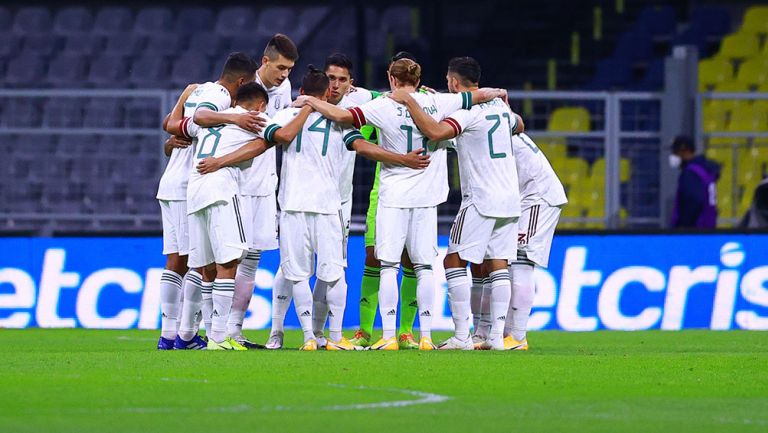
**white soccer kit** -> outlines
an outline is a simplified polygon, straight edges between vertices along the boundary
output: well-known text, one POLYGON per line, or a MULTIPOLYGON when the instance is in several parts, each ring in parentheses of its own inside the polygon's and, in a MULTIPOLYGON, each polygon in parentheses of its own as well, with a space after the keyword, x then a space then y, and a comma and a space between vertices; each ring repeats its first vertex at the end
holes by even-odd
MULTIPOLYGON (((342 277, 346 266, 346 252, 339 186, 343 157, 353 142, 362 136, 356 129, 344 128, 316 113, 312 113, 295 139, 283 149, 282 176, 278 197, 281 209, 280 226, 280 243, 281 267, 287 279, 293 281, 302 281, 310 278, 315 267, 314 255, 317 255, 316 277, 329 283, 342 277)), ((291 121, 301 109, 289 108, 278 113, 264 131, 265 137, 270 142, 278 129, 291 121)))
MULTIPOLYGON (((276 170, 276 149, 271 148, 255 159, 250 167, 243 169, 241 180, 241 201, 243 205, 244 217, 248 220, 246 224, 249 228, 248 235, 250 248, 258 250, 272 250, 278 248, 277 231, 277 204, 275 195, 278 182, 278 178, 276 170)), ((266 88, 269 98, 265 114, 272 118, 277 112, 291 105, 291 83, 287 78, 281 85, 267 88, 256 72, 256 82, 266 88)))
POLYGON ((469 110, 459 110, 444 120, 457 132, 456 149, 458 154, 462 196, 461 208, 452 226, 449 240, 448 253, 458 253, 462 259, 475 263, 481 263, 486 259, 498 259, 511 260, 516 258, 516 245, 514 241, 521 210, 517 171, 512 145, 512 137, 517 127, 517 118, 500 98, 474 106, 469 110))
POLYGON ((530 137, 524 134, 513 137, 512 143, 517 165, 519 187, 522 203, 522 214, 518 224, 518 259, 510 263, 518 263, 535 264, 547 268, 554 233, 561 211, 561 207, 568 202, 563 186, 543 152, 536 145, 530 137))
MULTIPOLYGON (((346 152, 343 157, 342 168, 340 179, 340 192, 345 221, 348 227, 351 216, 351 203, 353 196, 353 180, 356 156, 356 152, 346 152)), ((339 107, 348 109, 357 106, 370 102, 373 98, 372 94, 369 90, 362 88, 354 88, 354 90, 344 96, 338 104, 339 107)))
MULTIPOLYGON (((183 149, 173 149, 168 163, 160 180, 156 197, 160 201, 163 229, 163 254, 177 253, 181 255, 187 255, 189 251, 189 241, 186 198, 188 181, 192 165, 192 156, 194 145, 193 139, 193 145, 183 149)), ((197 87, 188 98, 185 104, 183 113, 185 117, 192 117, 198 108, 205 107, 214 111, 221 111, 227 109, 231 104, 231 98, 229 92, 218 83, 208 82, 197 87)))
MULTIPOLYGON (((246 225, 243 220, 243 211, 239 196, 241 168, 249 166, 253 160, 249 160, 236 167, 228 166, 207 174, 200 174, 194 168, 190 177, 187 195, 188 211, 190 215, 190 267, 200 267, 214 262, 221 264, 244 258, 248 248, 246 225)), ((260 136, 232 124, 202 129, 186 118, 182 125, 182 130, 189 135, 196 136, 197 140, 193 162, 193 167, 207 157, 220 157, 233 152, 260 136)), ((248 112, 240 106, 223 111, 236 114, 248 112)))
MULTIPOLYGON (((448 193, 446 150, 445 145, 429 141, 417 128, 405 106, 399 104, 388 98, 379 98, 350 110, 357 128, 367 124, 378 127, 381 133, 379 143, 382 148, 395 153, 404 154, 419 148, 426 148, 432 162, 424 171, 382 163, 380 172, 379 199, 376 220, 376 256, 379 260, 398 263, 405 246, 414 264, 431 265, 437 253, 437 205, 446 201, 448 193)), ((457 94, 427 94, 418 92, 410 94, 425 111, 438 122, 459 109, 470 109, 472 95, 468 92, 457 94)))

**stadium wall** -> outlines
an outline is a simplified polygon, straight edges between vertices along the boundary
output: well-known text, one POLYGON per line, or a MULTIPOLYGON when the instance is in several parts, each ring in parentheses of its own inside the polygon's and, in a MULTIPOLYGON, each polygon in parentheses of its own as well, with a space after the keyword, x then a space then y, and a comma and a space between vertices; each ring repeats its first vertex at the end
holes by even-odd
MULTIPOLYGON (((555 237, 549 269, 536 271, 537 294, 530 324, 532 329, 579 331, 706 328, 719 330, 736 329, 768 329, 768 234, 626 234, 572 235, 563 234, 555 237)), ((74 327, 128 329, 132 328, 155 329, 159 327, 159 282, 164 262, 159 238, 0 238, 0 327, 74 327)), ((263 254, 253 300, 245 325, 248 329, 269 327, 272 280, 278 265, 278 253, 274 251, 263 254)), ((349 239, 349 299, 344 325, 351 328, 358 324, 359 283, 363 268, 364 248, 362 236, 349 239)), ((441 260, 445 252, 448 238, 440 237, 440 257, 435 262, 436 302, 440 306, 432 326, 442 329, 452 329, 441 260)), ((286 326, 299 327, 292 308, 287 315, 286 326)))

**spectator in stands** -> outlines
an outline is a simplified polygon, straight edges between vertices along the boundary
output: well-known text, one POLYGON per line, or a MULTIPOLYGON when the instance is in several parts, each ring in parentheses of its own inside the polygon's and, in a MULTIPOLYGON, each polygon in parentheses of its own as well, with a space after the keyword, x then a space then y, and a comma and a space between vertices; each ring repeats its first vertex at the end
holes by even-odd
POLYGON ((671 168, 681 168, 671 223, 672 228, 715 228, 717 223, 717 216, 716 183, 720 176, 720 166, 702 155, 696 155, 696 148, 689 136, 677 136, 673 143, 669 160, 671 168))
POLYGON ((742 220, 739 226, 742 228, 747 228, 751 229, 760 228, 764 229, 768 228, 768 176, 766 176, 756 188, 754 194, 750 209, 742 220))

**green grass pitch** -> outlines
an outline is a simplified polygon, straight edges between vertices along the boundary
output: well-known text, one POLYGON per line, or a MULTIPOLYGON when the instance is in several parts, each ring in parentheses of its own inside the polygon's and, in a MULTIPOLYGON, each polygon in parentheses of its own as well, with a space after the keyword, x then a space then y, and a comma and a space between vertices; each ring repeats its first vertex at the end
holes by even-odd
MULTIPOLYGON (((158 333, 150 331, 32 330, 0 330, 0 432, 29 432, 273 432, 515 432, 768 432, 768 334, 756 332, 612 332, 578 333, 538 332, 530 334, 531 352, 327 352, 305 353, 294 350, 237 352, 160 352, 153 350, 158 333)), ((301 334, 292 330, 285 341, 289 347, 298 347, 301 334)), ((266 332, 249 332, 250 338, 265 341, 266 332)))

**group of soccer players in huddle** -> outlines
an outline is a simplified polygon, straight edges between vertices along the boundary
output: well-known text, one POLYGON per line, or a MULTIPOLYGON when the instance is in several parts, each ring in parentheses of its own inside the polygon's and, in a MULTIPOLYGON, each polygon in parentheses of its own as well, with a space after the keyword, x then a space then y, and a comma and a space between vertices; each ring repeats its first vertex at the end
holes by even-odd
POLYGON ((162 329, 158 349, 240 350, 283 347, 283 321, 292 299, 305 337, 301 350, 389 350, 408 349, 431 350, 528 350, 526 330, 534 296, 533 266, 547 266, 550 246, 562 205, 567 203, 564 189, 543 153, 525 133, 522 118, 510 110, 504 89, 479 88, 480 65, 469 56, 451 59, 446 76, 449 93, 437 93, 420 85, 421 67, 409 53, 398 53, 387 68, 391 91, 383 94, 353 86, 351 61, 341 53, 327 57, 323 71, 310 66, 301 83, 300 96, 293 102, 288 76, 299 54, 294 42, 280 33, 269 41, 260 64, 243 53, 231 53, 217 82, 188 85, 162 126, 171 134, 164 147, 170 159, 157 191, 163 219, 163 252, 168 259, 161 280, 162 329), (360 329, 349 339, 341 334, 347 297, 346 254, 352 203, 352 181, 357 153, 378 163, 367 216, 365 268, 361 284, 360 329), (451 229, 444 267, 455 334, 435 346, 430 335, 435 293, 432 264, 437 254, 437 206, 448 199, 447 150, 451 147, 458 156, 463 201, 451 229), (265 346, 250 341, 242 333, 242 324, 251 299, 261 252, 279 248, 281 262, 273 283, 272 330, 265 346), (377 306, 382 320, 383 336, 374 342, 372 335, 377 306), (276 168, 276 146, 282 146, 282 164, 279 183, 276 168), (411 328, 418 313, 420 336, 416 341, 411 328), (206 339, 197 334, 201 320, 206 328, 206 339), (396 323, 399 297, 401 308, 399 328, 396 323), (313 274, 317 278, 313 288, 308 284, 313 274), (399 291, 397 276, 403 267, 399 291))

